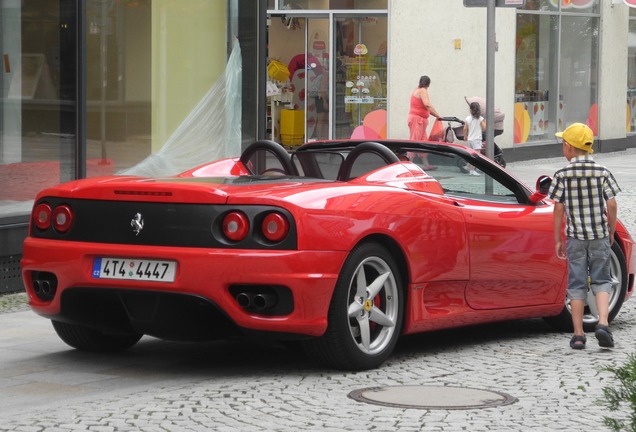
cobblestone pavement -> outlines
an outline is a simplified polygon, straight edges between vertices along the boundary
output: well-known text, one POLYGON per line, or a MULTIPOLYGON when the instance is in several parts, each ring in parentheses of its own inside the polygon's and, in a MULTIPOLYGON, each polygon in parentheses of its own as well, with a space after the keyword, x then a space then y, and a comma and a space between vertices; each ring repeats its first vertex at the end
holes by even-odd
MULTIPOLYGON (((601 403, 604 387, 617 385, 614 376, 604 368, 623 365, 634 351, 633 336, 636 331, 636 298, 627 302, 612 326, 618 344, 614 350, 599 350, 591 334, 586 351, 571 350, 568 345, 570 335, 555 331, 541 320, 524 320, 404 337, 388 362, 378 370, 354 373, 322 369, 308 361, 302 353, 292 348, 231 342, 180 344, 145 338, 128 352, 115 355, 93 355, 71 350, 58 339, 48 321, 26 310, 24 293, 0 296, 0 361, 0 431, 99 431, 486 431, 605 431, 602 416, 625 417, 627 412, 609 413, 601 403), (350 391, 370 387, 399 385, 450 386, 506 392, 519 400, 508 406, 461 410, 445 409, 428 410, 385 407, 358 402, 348 397, 350 391)), ((619 198, 619 216, 636 234, 636 171, 627 165, 634 152, 596 156, 613 170, 624 191, 619 198)), ((508 169, 528 182, 565 164, 563 158, 510 164, 508 169)))

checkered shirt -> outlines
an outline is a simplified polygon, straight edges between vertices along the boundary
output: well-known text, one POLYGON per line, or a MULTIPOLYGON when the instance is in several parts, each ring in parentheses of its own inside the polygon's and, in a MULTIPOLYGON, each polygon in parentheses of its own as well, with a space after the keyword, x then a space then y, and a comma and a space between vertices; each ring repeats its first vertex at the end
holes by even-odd
POLYGON ((588 155, 573 157, 569 165, 556 172, 549 192, 549 197, 560 203, 564 204, 566 216, 566 236, 582 240, 590 240, 604 238, 609 235, 605 204, 607 200, 614 198, 621 190, 610 171, 606 168, 598 164, 588 155))

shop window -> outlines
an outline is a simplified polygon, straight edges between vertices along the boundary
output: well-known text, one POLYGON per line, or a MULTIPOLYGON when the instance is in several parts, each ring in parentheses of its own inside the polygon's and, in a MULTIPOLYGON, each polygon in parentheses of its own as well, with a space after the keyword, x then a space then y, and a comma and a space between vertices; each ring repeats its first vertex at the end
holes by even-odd
MULTIPOLYGON (((591 13, 596 14, 600 12, 600 0, 561 0, 561 11, 567 13, 574 13, 578 14, 583 13, 591 13)), ((553 0, 554 3, 557 3, 557 0, 553 0)))
POLYGON ((378 139, 386 137, 387 121, 387 19, 385 15, 369 16, 341 16, 334 14, 332 26, 329 17, 309 16, 297 17, 295 23, 277 15, 271 15, 268 31, 268 87, 267 138, 274 140, 290 148, 307 141, 335 138, 353 138, 378 139), (329 52, 333 45, 336 52, 329 52), (334 34, 328 34, 331 27, 334 34))
POLYGON ((597 95, 598 85, 598 32, 599 19, 594 17, 563 16, 562 20, 561 35, 560 75, 559 86, 563 104, 563 125, 559 125, 559 130, 575 122, 582 122, 588 124, 594 132, 595 136, 598 135, 597 95))
MULTIPOLYGON (((574 122, 587 123, 598 134, 597 96, 598 84, 598 44, 599 16, 551 13, 543 14, 517 14, 515 101, 515 120, 514 144, 521 144, 532 142, 553 142, 554 133, 574 122)), ((580 10, 596 10, 592 2, 578 4, 580 10)), ((563 5, 560 11, 565 12, 563 5)))
POLYGON ((558 79, 556 66, 558 61, 557 51, 552 48, 558 44, 558 17, 549 15, 518 15, 517 20, 516 59, 515 143, 543 140, 554 135, 558 124, 562 123, 563 107, 557 88, 558 79))
MULTIPOLYGON (((297 9, 328 10, 370 10, 387 9, 388 5, 388 0, 279 0, 279 9, 297 9)), ((268 0, 268 9, 275 9, 276 5, 275 0, 268 0)))
POLYGON ((75 10, 74 1, 33 1, 29 2, 4 2, 0 10, 0 44, 2 55, 3 76, 0 80, 2 95, 0 99, 0 203, 0 218, 27 215, 37 192, 45 187, 73 179, 76 174, 73 163, 75 156, 73 119, 76 115, 74 84, 76 80, 74 35, 75 18, 69 11, 75 10))
POLYGON ((562 12, 581 13, 581 12, 590 13, 599 13, 599 0, 526 0, 526 4, 523 10, 536 11, 544 11, 548 12, 553 11, 559 11, 559 7, 562 12))
POLYGON ((185 121, 223 73, 227 56, 226 27, 228 14, 225 1, 193 0, 178 2, 166 0, 119 0, 115 2, 92 0, 87 3, 87 176, 94 176, 105 167, 110 167, 113 173, 132 168, 151 154, 159 153, 176 129, 185 121))

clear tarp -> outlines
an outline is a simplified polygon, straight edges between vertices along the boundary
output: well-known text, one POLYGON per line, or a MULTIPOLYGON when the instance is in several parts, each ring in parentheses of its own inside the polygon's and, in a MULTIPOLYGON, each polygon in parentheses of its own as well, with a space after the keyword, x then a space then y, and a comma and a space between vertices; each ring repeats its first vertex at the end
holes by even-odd
POLYGON ((152 154, 133 167, 121 171, 116 174, 123 175, 135 175, 147 177, 157 177, 174 175, 204 163, 227 157, 239 156, 241 152, 241 88, 242 64, 239 42, 235 41, 224 73, 167 140, 159 151, 152 154))

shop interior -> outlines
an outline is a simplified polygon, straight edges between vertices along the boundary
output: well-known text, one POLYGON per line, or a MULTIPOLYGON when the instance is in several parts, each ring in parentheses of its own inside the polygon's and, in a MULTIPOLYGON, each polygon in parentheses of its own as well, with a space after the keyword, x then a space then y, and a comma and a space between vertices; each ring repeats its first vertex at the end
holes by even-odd
POLYGON ((354 14, 344 15, 326 13, 321 15, 309 14, 269 15, 268 22, 267 138, 291 147, 310 141, 327 139, 356 138, 378 139, 386 137, 387 73, 387 16, 359 16, 354 14))

